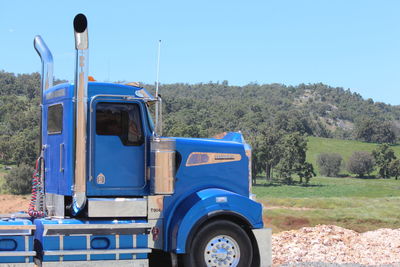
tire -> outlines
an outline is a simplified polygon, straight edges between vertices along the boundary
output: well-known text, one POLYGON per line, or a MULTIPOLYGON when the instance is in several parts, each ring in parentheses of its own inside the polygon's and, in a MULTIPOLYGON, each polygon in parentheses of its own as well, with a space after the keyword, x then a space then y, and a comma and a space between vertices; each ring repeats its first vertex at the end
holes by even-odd
POLYGON ((222 267, 246 267, 251 266, 251 262, 253 255, 252 245, 247 233, 239 226, 231 221, 223 220, 219 220, 208 223, 204 226, 196 233, 188 251, 183 257, 184 267, 209 267, 213 266, 222 267))

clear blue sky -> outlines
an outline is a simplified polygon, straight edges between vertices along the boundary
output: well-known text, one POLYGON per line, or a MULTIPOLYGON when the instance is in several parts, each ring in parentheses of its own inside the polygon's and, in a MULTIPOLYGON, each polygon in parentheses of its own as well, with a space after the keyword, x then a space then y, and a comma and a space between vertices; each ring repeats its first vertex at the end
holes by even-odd
POLYGON ((53 52, 56 77, 73 80, 74 54, 72 23, 74 15, 81 12, 87 15, 89 22, 90 54, 90 74, 100 81, 111 80, 139 81, 153 83, 156 75, 157 40, 162 39, 160 81, 164 83, 185 82, 192 83, 228 80, 230 84, 243 85, 251 82, 292 84, 321 82, 334 86, 341 86, 360 93, 363 97, 393 104, 400 104, 400 0, 301 0, 227 1, 223 0, 183 1, 66 1, 8 1, 0 1, 0 69, 17 73, 29 73, 40 70, 40 62, 32 45, 35 34, 41 34, 53 52))

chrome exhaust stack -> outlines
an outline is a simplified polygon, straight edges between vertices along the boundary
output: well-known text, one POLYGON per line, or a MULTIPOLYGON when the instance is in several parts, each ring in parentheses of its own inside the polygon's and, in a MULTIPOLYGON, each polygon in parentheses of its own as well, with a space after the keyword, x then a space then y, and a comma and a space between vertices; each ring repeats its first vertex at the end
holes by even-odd
POLYGON ((40 170, 40 174, 39 193, 36 199, 35 210, 39 212, 39 214, 45 212, 45 208, 43 203, 45 203, 44 190, 44 152, 42 128, 43 116, 43 104, 44 94, 46 90, 53 86, 53 57, 51 52, 44 41, 40 35, 36 35, 34 39, 34 47, 40 58, 42 63, 41 78, 40 101, 40 112, 41 112, 39 124, 40 130, 39 150, 40 170))
POLYGON ((42 65, 41 78, 41 89, 40 96, 41 94, 40 103, 41 107, 40 128, 40 151, 42 148, 42 130, 43 102, 44 92, 49 88, 53 86, 53 57, 51 52, 44 41, 40 35, 36 35, 34 39, 34 47, 39 56, 41 60, 42 65))
POLYGON ((74 29, 76 56, 75 81, 75 93, 74 93, 76 101, 75 108, 75 172, 73 190, 72 214, 76 215, 86 206, 86 192, 87 162, 87 102, 88 80, 88 28, 86 16, 82 14, 79 14, 75 16, 73 23, 74 29))
MULTIPOLYGON (((34 39, 34 47, 36 51, 41 59, 42 64, 41 81, 41 101, 43 98, 44 91, 53 86, 53 57, 51 52, 48 48, 46 44, 40 35, 36 35, 34 39)), ((43 104, 42 101, 41 104, 43 104)))

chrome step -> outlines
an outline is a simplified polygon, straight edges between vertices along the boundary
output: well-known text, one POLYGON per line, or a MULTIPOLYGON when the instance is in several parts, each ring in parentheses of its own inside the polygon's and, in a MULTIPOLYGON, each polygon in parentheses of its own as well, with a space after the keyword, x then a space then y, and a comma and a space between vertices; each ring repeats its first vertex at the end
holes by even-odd
POLYGON ((97 217, 101 218, 108 217, 112 217, 116 218, 121 217, 147 217, 147 198, 88 198, 88 213, 89 217, 97 217))
POLYGON ((125 224, 43 224, 44 230, 43 235, 46 236, 71 235, 106 235, 113 234, 126 235, 149 234, 150 230, 152 226, 148 223, 129 223, 125 224))

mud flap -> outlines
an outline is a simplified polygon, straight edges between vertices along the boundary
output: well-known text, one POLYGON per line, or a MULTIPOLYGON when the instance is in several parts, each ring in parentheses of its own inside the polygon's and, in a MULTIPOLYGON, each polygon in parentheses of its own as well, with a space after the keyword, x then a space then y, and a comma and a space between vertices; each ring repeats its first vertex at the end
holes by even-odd
POLYGON ((272 229, 270 228, 263 228, 261 229, 252 229, 253 234, 256 239, 259 252, 260 262, 260 267, 271 267, 272 265, 272 229))

